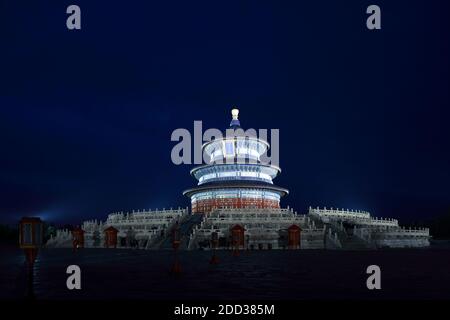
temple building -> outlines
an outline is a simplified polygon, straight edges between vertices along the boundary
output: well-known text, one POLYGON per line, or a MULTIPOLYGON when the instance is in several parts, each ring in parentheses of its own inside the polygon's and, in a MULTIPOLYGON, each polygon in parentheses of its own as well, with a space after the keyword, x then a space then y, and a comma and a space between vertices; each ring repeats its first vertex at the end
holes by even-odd
MULTIPOLYGON (((281 198, 288 194, 288 190, 275 185, 273 181, 281 171, 276 165, 262 163, 261 159, 270 147, 268 142, 256 137, 243 135, 239 119, 239 111, 233 108, 230 128, 233 134, 218 138, 206 143, 202 147, 207 163, 191 170, 191 175, 198 180, 198 185, 183 192, 191 200, 191 208, 145 210, 111 213, 104 222, 95 220, 85 221, 81 226, 84 238, 82 242, 86 247, 99 247, 158 249, 172 249, 171 236, 174 229, 180 230, 180 249, 192 250, 201 249, 210 249, 215 238, 215 248, 222 249, 342 249, 346 250, 373 249, 392 247, 429 247, 430 234, 428 228, 414 229, 401 227, 396 219, 378 218, 365 211, 327 208, 309 208, 308 214, 299 214, 291 208, 282 208, 280 204, 281 198)), ((70 247, 73 243, 74 234, 66 230, 58 230, 57 235, 48 241, 47 247, 70 247)))
MULTIPOLYGON (((208 164, 193 169, 190 174, 198 180, 198 186, 194 188, 184 191, 184 195, 190 197, 192 213, 199 213, 208 214, 212 211, 219 208, 280 208, 280 198, 288 194, 288 190, 274 185, 272 180, 281 172, 280 168, 273 165, 266 165, 261 163, 261 157, 270 147, 267 142, 255 137, 234 135, 213 140, 203 145, 203 151, 210 160, 208 164)), ((239 110, 233 108, 230 126, 234 130, 241 129, 238 118, 239 110)))

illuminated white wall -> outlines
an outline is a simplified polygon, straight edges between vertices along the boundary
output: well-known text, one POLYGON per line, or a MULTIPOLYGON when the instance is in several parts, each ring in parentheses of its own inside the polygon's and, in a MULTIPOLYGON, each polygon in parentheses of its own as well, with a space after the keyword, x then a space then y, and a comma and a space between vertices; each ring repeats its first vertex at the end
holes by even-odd
POLYGON ((202 192, 192 195, 191 200, 194 202, 198 200, 220 199, 231 198, 247 198, 260 199, 280 201, 280 196, 278 193, 267 190, 249 189, 218 189, 214 190, 202 192))

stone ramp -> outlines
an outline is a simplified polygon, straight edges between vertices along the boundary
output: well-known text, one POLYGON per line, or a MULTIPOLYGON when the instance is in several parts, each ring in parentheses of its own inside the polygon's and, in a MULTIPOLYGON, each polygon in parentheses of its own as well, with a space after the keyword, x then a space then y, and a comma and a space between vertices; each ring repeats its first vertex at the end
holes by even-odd
MULTIPOLYGON (((365 250, 374 249, 374 247, 366 241, 360 238, 353 234, 353 232, 347 230, 341 226, 337 223, 328 223, 326 227, 331 229, 333 233, 336 233, 340 243, 342 247, 338 249, 345 250, 365 250)), ((324 240, 327 241, 327 239, 324 240)))
MULTIPOLYGON (((179 222, 180 231, 181 235, 181 240, 180 249, 184 250, 188 249, 189 237, 192 230, 196 225, 200 224, 203 218, 203 214, 193 214, 188 216, 179 222)), ((166 249, 172 249, 172 236, 170 230, 164 240, 160 243, 159 248, 163 250, 166 249)))
POLYGON ((363 240, 357 237, 352 235, 347 236, 340 239, 342 245, 342 249, 347 250, 365 250, 370 249, 370 246, 363 240))

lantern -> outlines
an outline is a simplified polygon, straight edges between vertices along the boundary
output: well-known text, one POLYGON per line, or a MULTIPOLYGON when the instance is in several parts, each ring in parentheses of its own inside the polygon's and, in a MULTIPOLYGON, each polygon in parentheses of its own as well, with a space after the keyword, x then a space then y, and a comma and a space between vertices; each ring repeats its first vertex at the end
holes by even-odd
POLYGON ((246 248, 248 254, 249 251, 250 239, 250 235, 247 234, 245 237, 246 239, 246 248))
POLYGON ((218 233, 215 231, 211 233, 211 244, 212 248, 216 248, 218 244, 218 233))
POLYGON ((43 240, 43 224, 40 218, 36 217, 23 217, 19 223, 19 244, 20 248, 24 249, 25 254, 28 267, 28 273, 27 298, 34 299, 33 286, 33 269, 34 263, 38 253, 38 249, 42 246, 43 240))
POLYGON ((85 231, 80 228, 76 228, 72 231, 73 241, 73 250, 75 251, 79 248, 81 247, 82 249, 84 246, 84 235, 85 231))
POLYGON ((176 224, 173 229, 172 232, 172 243, 173 247, 175 250, 178 249, 179 245, 180 245, 181 239, 180 229, 178 225, 178 222, 176 222, 176 224))
POLYGON ((43 241, 43 224, 40 218, 36 217, 25 217, 20 220, 19 226, 19 244, 20 248, 24 249, 28 264, 32 266, 36 258, 39 249, 42 245, 43 241))
POLYGON ((238 225, 235 225, 235 226, 231 228, 231 238, 233 249, 234 247, 233 254, 235 256, 239 255, 239 249, 240 247, 244 247, 244 234, 245 230, 242 226, 238 225))
POLYGON ((172 267, 171 272, 173 274, 180 274, 181 272, 181 268, 178 257, 178 249, 180 245, 181 239, 181 235, 180 228, 177 221, 175 225, 172 230, 172 244, 174 251, 175 256, 174 259, 174 263, 172 267))
POLYGON ((210 264, 217 264, 219 261, 217 256, 216 255, 216 249, 218 245, 218 233, 215 231, 211 233, 211 245, 213 252, 213 254, 210 261, 210 264))
POLYGON ((43 224, 40 218, 36 217, 25 217, 20 220, 19 226, 19 242, 20 248, 25 249, 37 249, 41 247, 43 242, 43 224))

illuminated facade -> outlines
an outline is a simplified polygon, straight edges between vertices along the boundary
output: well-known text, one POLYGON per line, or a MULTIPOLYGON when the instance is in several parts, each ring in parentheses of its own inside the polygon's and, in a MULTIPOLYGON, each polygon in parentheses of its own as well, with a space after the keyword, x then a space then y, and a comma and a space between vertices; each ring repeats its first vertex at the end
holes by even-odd
POLYGON ((203 213, 207 214, 216 209, 231 208, 280 208, 280 198, 288 193, 288 190, 274 185, 272 180, 282 171, 278 166, 261 164, 261 158, 271 146, 265 141, 256 137, 239 135, 236 130, 241 129, 238 117, 239 111, 233 108, 230 128, 237 134, 213 140, 203 145, 203 152, 210 161, 207 165, 194 168, 190 174, 198 180, 197 187, 187 190, 183 194, 191 198, 192 213, 203 213))
MULTIPOLYGON (((191 200, 191 215, 188 209, 152 210, 113 213, 109 215, 106 221, 85 221, 80 228, 84 231, 84 247, 103 247, 105 242, 105 230, 113 226, 118 232, 118 247, 135 247, 149 249, 171 249, 172 230, 177 225, 182 231, 180 248, 193 250, 211 248, 211 241, 213 234, 218 240, 217 248, 278 249, 342 249, 346 250, 375 249, 389 247, 428 247, 430 238, 429 229, 425 228, 415 229, 401 227, 396 219, 379 218, 372 216, 369 212, 344 209, 310 208, 308 214, 299 214, 291 208, 280 208, 280 199, 289 191, 273 184, 273 180, 281 171, 279 167, 262 163, 262 157, 270 147, 266 141, 242 133, 238 118, 238 109, 233 109, 230 127, 232 133, 203 144, 203 152, 208 164, 191 169, 191 175, 199 181, 197 186, 184 192, 191 200), (239 230, 239 242, 233 241, 236 237, 235 231, 239 230)), ((60 230, 47 243, 47 247, 69 247, 73 244, 72 234, 67 230, 60 230)))

